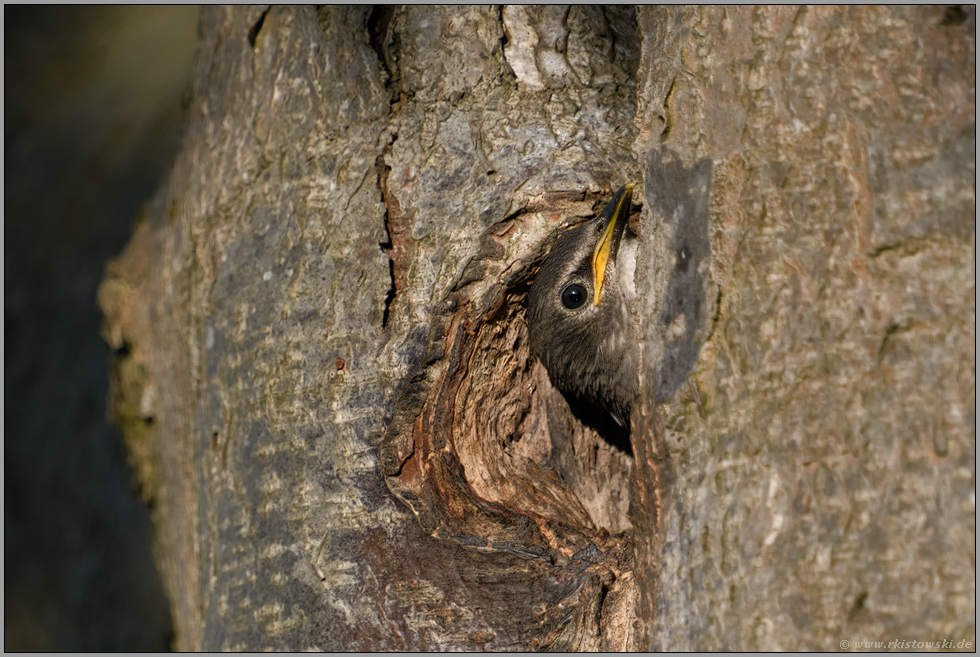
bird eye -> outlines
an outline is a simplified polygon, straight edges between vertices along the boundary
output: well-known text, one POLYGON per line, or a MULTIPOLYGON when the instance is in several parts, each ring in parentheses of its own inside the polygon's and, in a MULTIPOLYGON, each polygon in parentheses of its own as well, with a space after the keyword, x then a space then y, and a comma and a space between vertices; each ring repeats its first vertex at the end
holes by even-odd
POLYGON ((569 309, 574 310, 580 308, 586 301, 588 297, 588 293, 586 289, 582 284, 574 283, 564 288, 561 294, 561 299, 564 306, 569 309))

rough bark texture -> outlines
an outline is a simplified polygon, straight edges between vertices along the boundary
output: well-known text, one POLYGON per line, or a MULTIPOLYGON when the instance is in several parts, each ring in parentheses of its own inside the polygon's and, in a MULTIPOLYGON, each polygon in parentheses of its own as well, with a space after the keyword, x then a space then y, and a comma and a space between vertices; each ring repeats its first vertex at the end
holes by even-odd
POLYGON ((130 407, 153 420, 143 472, 157 499, 158 548, 182 648, 304 649, 837 649, 842 640, 944 637, 974 639, 974 14, 933 8, 351 8, 212 9, 204 13, 192 118, 174 173, 101 288, 110 344, 129 344, 130 407), (641 181, 636 315, 643 335, 641 385, 629 456, 579 424, 528 352, 523 315, 526 288, 556 228, 589 216, 627 180, 641 181), (654 402, 679 388, 658 411, 654 402))
MULTIPOLYGON (((716 7, 682 11, 675 29, 652 49, 674 48, 679 67, 667 97, 669 144, 692 160, 703 155, 713 159, 711 277, 719 285, 719 305, 712 332, 688 385, 664 410, 673 469, 654 643, 663 648, 833 650, 863 640, 975 640, 975 67, 974 15, 939 7, 762 8, 751 10, 716 7)), ((665 23, 660 14, 642 11, 640 25, 645 36, 665 23)), ((660 72, 650 67, 640 89, 661 89, 660 72)))

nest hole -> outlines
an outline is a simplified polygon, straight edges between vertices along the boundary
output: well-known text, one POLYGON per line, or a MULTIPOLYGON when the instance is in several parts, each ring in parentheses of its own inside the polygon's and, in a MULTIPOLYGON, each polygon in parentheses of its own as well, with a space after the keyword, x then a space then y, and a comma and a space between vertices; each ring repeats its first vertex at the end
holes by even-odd
POLYGON ((499 507, 569 525, 583 531, 623 532, 631 527, 627 516, 633 457, 607 442, 593 429, 576 418, 562 394, 553 387, 543 366, 531 356, 526 321, 526 296, 533 272, 528 271, 509 287, 474 328, 468 364, 458 370, 462 375, 455 402, 456 413, 451 440, 469 486, 477 496, 499 507))

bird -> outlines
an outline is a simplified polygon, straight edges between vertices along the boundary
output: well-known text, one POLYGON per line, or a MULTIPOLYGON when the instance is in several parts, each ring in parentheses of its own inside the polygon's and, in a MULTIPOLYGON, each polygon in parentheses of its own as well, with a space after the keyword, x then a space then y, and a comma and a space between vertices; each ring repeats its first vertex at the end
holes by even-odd
POLYGON ((527 320, 531 353, 543 364, 553 385, 562 392, 574 413, 602 433, 594 418, 605 416, 615 423, 598 422, 619 431, 614 443, 622 442, 623 430, 628 440, 631 409, 639 393, 638 371, 639 349, 636 329, 627 304, 632 294, 631 268, 619 257, 632 202, 633 183, 628 183, 618 190, 600 215, 563 232, 544 259, 528 291, 527 320))

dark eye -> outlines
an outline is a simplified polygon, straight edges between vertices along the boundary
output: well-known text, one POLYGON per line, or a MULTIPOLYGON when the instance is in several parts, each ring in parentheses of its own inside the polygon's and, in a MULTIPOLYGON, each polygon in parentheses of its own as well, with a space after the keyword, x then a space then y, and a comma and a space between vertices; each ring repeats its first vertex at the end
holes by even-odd
POLYGON ((586 289, 583 285, 577 283, 573 283, 564 288, 561 294, 561 299, 564 306, 569 309, 574 310, 580 308, 586 301, 588 297, 588 293, 586 289))

